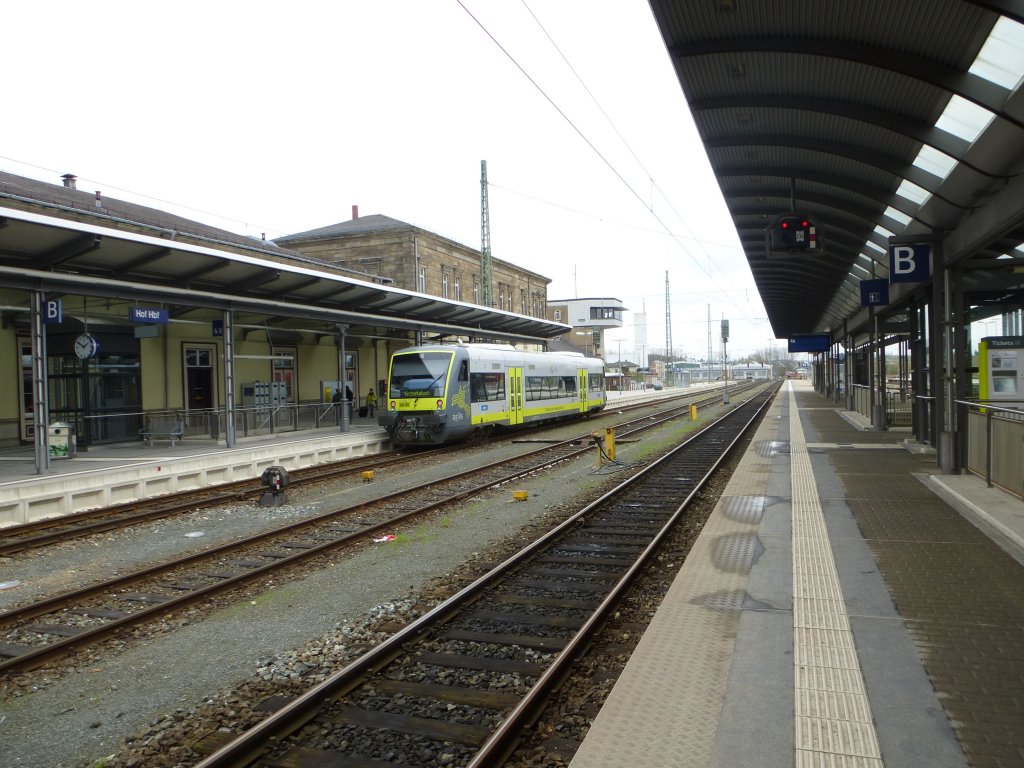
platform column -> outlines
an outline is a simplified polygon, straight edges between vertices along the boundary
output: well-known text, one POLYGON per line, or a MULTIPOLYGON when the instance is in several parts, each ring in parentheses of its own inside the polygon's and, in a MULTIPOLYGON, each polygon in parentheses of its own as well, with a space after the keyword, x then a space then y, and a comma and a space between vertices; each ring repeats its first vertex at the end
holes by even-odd
POLYGON ((225 372, 225 443, 227 448, 233 448, 236 443, 234 381, 233 314, 230 310, 225 310, 223 314, 223 333, 225 372))
MULTIPOLYGON (((339 386, 343 388, 346 386, 347 369, 346 364, 347 353, 346 348, 346 332, 349 325, 343 324, 338 324, 339 337, 338 341, 339 355, 339 386)), ((340 423, 340 431, 344 433, 350 431, 349 408, 350 404, 347 398, 342 400, 342 405, 340 423)))
POLYGON ((42 291, 31 292, 32 354, 33 419, 35 460, 36 471, 39 475, 49 469, 50 464, 47 440, 48 430, 48 394, 46 360, 46 338, 43 322, 43 309, 45 298, 42 291))

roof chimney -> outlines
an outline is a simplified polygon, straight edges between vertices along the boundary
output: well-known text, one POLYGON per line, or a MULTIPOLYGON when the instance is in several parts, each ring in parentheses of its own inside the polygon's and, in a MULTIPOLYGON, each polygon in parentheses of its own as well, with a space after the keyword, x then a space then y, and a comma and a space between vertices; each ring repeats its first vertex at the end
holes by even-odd
POLYGON ((76 182, 77 177, 73 174, 68 173, 61 176, 63 183, 64 187, 72 189, 77 189, 76 182))
POLYGON ((352 220, 355 220, 359 218, 358 205, 352 205, 352 220))
POLYGON ((98 208, 102 208, 101 192, 98 189, 95 193, 95 206, 98 208))

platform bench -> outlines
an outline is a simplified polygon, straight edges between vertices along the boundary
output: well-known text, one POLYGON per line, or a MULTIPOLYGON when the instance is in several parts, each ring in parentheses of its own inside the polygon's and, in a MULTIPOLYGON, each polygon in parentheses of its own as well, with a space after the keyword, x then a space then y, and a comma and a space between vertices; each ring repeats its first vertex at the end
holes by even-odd
POLYGON ((179 420, 164 418, 154 418, 147 421, 147 426, 139 430, 140 435, 151 447, 155 439, 165 439, 170 441, 172 447, 183 438, 185 426, 183 420, 179 420))

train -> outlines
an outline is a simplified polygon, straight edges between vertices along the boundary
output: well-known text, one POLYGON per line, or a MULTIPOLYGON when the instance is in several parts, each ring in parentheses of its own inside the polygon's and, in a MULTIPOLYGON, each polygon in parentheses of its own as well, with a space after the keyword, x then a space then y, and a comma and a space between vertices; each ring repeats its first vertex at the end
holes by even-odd
POLYGON ((393 353, 389 368, 386 397, 378 411, 378 423, 388 431, 395 446, 416 446, 439 445, 464 440, 475 433, 585 416, 604 409, 606 402, 603 361, 580 353, 524 352, 506 344, 463 343, 413 346, 393 353))

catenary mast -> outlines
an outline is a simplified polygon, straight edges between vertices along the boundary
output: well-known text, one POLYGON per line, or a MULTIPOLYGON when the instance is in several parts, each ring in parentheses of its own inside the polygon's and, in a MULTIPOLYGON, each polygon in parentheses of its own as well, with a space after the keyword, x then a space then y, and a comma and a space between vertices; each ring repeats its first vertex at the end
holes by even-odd
POLYGON ((666 383, 668 383, 669 375, 669 368, 673 360, 673 351, 670 294, 669 279, 669 273, 666 269, 665 280, 666 330, 666 366, 665 373, 666 383))
POLYGON ((480 303, 486 307, 493 307, 492 271, 491 254, 487 171, 487 160, 481 160, 481 248, 480 252, 481 264, 480 274, 481 290, 480 303))

